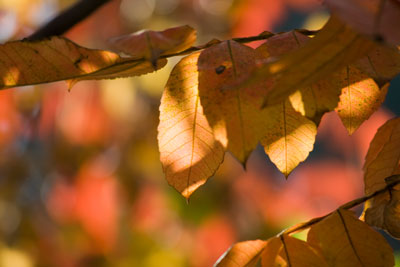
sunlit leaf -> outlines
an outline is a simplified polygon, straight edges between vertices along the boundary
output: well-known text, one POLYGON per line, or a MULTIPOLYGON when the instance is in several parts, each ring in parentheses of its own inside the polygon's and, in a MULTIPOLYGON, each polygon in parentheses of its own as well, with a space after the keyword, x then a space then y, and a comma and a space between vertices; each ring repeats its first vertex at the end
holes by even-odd
POLYGON ((262 267, 295 266, 304 267, 308 266, 311 267, 315 266, 321 267, 328 266, 323 258, 318 251, 313 248, 305 242, 290 236, 286 235, 281 235, 283 236, 273 238, 268 240, 265 248, 262 254, 262 267))
POLYGON ((245 163, 251 151, 254 149, 261 138, 265 133, 265 124, 264 120, 267 115, 265 111, 260 110, 261 103, 266 91, 265 89, 267 85, 238 88, 237 85, 247 77, 255 67, 256 60, 259 55, 252 48, 242 45, 234 41, 226 41, 204 50, 200 55, 198 63, 199 73, 199 93, 205 114, 214 132, 215 137, 243 163, 245 163))
POLYGON ((219 259, 215 265, 217 267, 233 267, 239 266, 248 267, 255 266, 258 261, 263 250, 266 244, 266 241, 260 240, 252 240, 250 241, 245 241, 234 244, 222 257, 223 258, 219 259))
POLYGON ((387 84, 380 89, 373 79, 370 78, 365 74, 356 68, 348 66, 343 71, 341 76, 345 79, 338 81, 345 86, 340 97, 340 101, 337 108, 335 109, 349 133, 351 134, 380 107, 385 98, 389 84, 387 84))
MULTIPOLYGON (((317 82, 303 88, 297 88, 297 90, 289 96, 290 101, 294 109, 313 121, 318 124, 323 114, 326 112, 332 111, 338 104, 340 95, 343 87, 336 81, 341 77, 335 73, 334 75, 329 77, 329 79, 322 79, 317 82)), ((262 45, 256 49, 267 61, 281 56, 285 54, 298 49, 306 44, 310 39, 310 38, 296 31, 292 31, 286 33, 278 34, 270 38, 262 45)))
POLYGON ((317 131, 315 123, 294 110, 289 101, 284 102, 284 103, 268 107, 264 110, 269 113, 265 118, 268 128, 266 135, 262 138, 261 143, 264 147, 265 151, 271 160, 283 174, 287 177, 290 173, 298 164, 306 159, 309 153, 313 148, 317 131))
POLYGON ((280 102, 298 89, 305 87, 323 78, 326 78, 334 72, 346 66, 367 53, 373 45, 372 41, 366 39, 343 23, 335 17, 331 17, 321 31, 304 46, 290 53, 284 55, 280 58, 259 68, 249 80, 243 85, 254 83, 269 77, 277 77, 277 84, 275 84, 265 101, 265 105, 272 105, 280 102))
MULTIPOLYGON (((135 76, 155 71, 149 62, 143 61, 134 61, 128 58, 122 58, 116 54, 108 51, 89 49, 81 47, 65 38, 59 37, 52 37, 52 38, 40 41, 15 41, 0 45, 0 88, 6 88, 64 80, 88 80, 135 76)), ((160 68, 166 64, 166 59, 158 61, 157 67, 160 68)))
POLYGON ((340 209, 318 223, 313 225, 310 229, 308 235, 307 242, 322 253, 330 266, 346 267, 365 266, 377 266, 381 267, 388 266, 394 266, 394 261, 393 252, 390 246, 386 241, 385 238, 365 223, 357 219, 351 211, 340 209))
POLYGON ((400 44, 400 33, 398 29, 400 28, 400 4, 398 0, 367 0, 369 1, 361 0, 326 0, 325 3, 334 14, 338 16, 344 21, 359 32, 368 35, 377 40, 386 42, 393 45, 397 45, 400 44))
POLYGON ((159 57, 163 55, 173 54, 184 50, 192 46, 196 40, 196 31, 189 26, 185 25, 185 26, 170 28, 163 31, 150 31, 152 30, 141 31, 129 35, 121 36, 111 39, 110 41, 115 48, 131 56, 136 59, 144 58, 150 61, 154 64, 159 57))
POLYGON ((198 77, 197 64, 199 52, 182 59, 174 68, 168 81, 163 94, 160 107, 160 123, 158 129, 158 137, 160 156, 166 178, 170 185, 171 185, 185 197, 187 198, 200 186, 205 183, 207 179, 213 175, 223 160, 224 152, 223 146, 214 138, 212 130, 203 113, 203 110, 198 93, 198 77))

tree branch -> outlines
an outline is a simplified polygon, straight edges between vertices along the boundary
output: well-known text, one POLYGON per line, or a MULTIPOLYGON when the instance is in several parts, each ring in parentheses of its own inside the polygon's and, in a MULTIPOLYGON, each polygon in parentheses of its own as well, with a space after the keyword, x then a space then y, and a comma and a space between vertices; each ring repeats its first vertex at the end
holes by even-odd
POLYGON ((62 12, 45 25, 35 32, 30 36, 25 39, 30 40, 36 40, 52 36, 61 35, 63 34, 75 25, 87 17, 97 9, 104 4, 111 0, 81 0, 76 3, 67 9, 62 12))
MULTIPOLYGON (((398 175, 394 175, 387 178, 386 177, 387 184, 385 187, 371 194, 351 201, 339 207, 338 209, 350 209, 358 205, 363 203, 368 200, 376 196, 384 193, 388 191, 398 184, 400 184, 400 176, 398 175)), ((293 227, 287 229, 281 232, 279 235, 288 234, 294 233, 299 231, 304 230, 321 221, 335 212, 336 212, 336 210, 334 211, 329 213, 325 215, 320 217, 314 218, 307 222, 299 224, 293 227)))

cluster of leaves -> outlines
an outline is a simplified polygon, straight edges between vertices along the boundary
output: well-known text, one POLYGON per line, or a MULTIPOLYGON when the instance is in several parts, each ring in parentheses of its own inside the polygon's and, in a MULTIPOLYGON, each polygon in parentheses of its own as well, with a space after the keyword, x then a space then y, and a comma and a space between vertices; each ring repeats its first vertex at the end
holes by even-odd
MULTIPOLYGON (((258 36, 224 41, 213 40, 202 46, 194 46, 196 32, 188 26, 173 28, 161 32, 147 31, 115 38, 111 42, 115 48, 128 56, 122 56, 113 52, 83 48, 64 38, 58 37, 37 41, 14 41, 0 46, 2 58, 0 65, 1 80, 0 87, 5 88, 63 80, 67 80, 70 86, 81 80, 106 79, 141 75, 162 68, 166 63, 168 57, 188 54, 173 69, 161 99, 158 137, 161 160, 167 181, 186 198, 214 174, 222 162, 226 151, 230 151, 244 166, 251 153, 260 142, 271 160, 286 177, 298 164, 306 159, 314 144, 321 117, 327 112, 335 110, 351 135, 384 101, 390 80, 400 72, 399 31, 400 4, 397 0, 379 1, 340 1, 326 0, 333 14, 327 24, 318 32, 299 30, 277 34, 265 32, 258 36), (242 43, 264 39, 265 43, 254 50, 242 43)), ((400 120, 393 119, 380 128, 371 144, 365 163, 365 190, 367 197, 362 200, 367 202, 363 218, 366 223, 356 218, 345 206, 329 215, 283 233, 267 241, 249 241, 235 245, 218 264, 222 266, 238 265, 243 266, 255 263, 261 255, 263 266, 285 265, 292 266, 364 266, 393 266, 393 258, 391 250, 382 237, 365 223, 385 229, 395 237, 400 237, 398 180, 400 151, 400 120), (307 242, 298 240, 288 234, 310 227, 307 242)))

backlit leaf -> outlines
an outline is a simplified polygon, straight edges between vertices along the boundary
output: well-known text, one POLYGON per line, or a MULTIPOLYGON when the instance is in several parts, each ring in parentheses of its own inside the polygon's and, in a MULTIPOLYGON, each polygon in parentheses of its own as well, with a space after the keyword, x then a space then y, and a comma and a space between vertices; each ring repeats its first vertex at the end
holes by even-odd
POLYGON ((357 61, 354 65, 361 70, 366 73, 371 77, 381 86, 388 82, 400 73, 400 52, 399 48, 395 48, 389 47, 382 45, 375 45, 375 48, 365 57, 357 61))
POLYGON ((276 61, 266 64, 258 69, 250 79, 244 84, 254 83, 269 77, 277 77, 277 84, 275 84, 265 101, 265 105, 271 105, 281 102, 296 90, 307 86, 327 76, 351 63, 355 60, 365 55, 372 47, 373 43, 351 29, 335 17, 331 17, 321 31, 304 46, 290 53, 284 55, 276 61))
MULTIPOLYGON (((337 81, 341 76, 335 74, 334 76, 327 79, 322 79, 317 82, 303 88, 299 88, 289 96, 290 101, 294 109, 313 121, 318 124, 323 114, 330 111, 334 110, 339 101, 339 95, 341 94, 342 88, 337 81)), ((259 46, 256 50, 262 54, 267 60, 272 58, 272 59, 283 55, 287 53, 298 49, 306 44, 311 38, 295 31, 285 33, 276 35, 268 39, 263 45, 259 46)))
POLYGON ((262 267, 282 267, 286 266, 289 267, 291 266, 296 267, 321 267, 328 266, 322 256, 313 248, 305 242, 290 236, 286 235, 282 235, 282 236, 269 239, 263 252, 262 253, 262 267))
POLYGON ((325 2, 332 12, 359 32, 370 36, 378 41, 382 40, 393 45, 400 45, 400 33, 398 29, 400 28, 400 4, 398 0, 367 0, 369 1, 361 0, 326 0, 325 2))
POLYGON ((207 179, 213 175, 223 160, 224 154, 223 146, 214 138, 212 130, 203 113, 203 110, 198 93, 198 80, 197 61, 200 53, 196 53, 182 59, 174 68, 168 81, 163 94, 160 107, 160 123, 158 127, 158 139, 160 156, 166 178, 170 185, 171 185, 185 197, 187 198, 200 186, 205 183, 207 179))
POLYGON ((369 78, 366 74, 354 67, 348 66, 341 72, 343 73, 342 77, 344 78, 340 83, 345 85, 345 86, 340 97, 340 101, 337 108, 335 109, 349 133, 351 134, 380 107, 385 98, 389 84, 387 84, 380 89, 373 79, 369 78))
POLYGON ((234 244, 222 257, 223 258, 219 259, 215 265, 217 267, 240 267, 238 266, 248 267, 255 266, 258 261, 263 250, 266 244, 266 241, 260 240, 252 240, 250 241, 245 241, 234 244))
MULTIPOLYGON (((83 80, 112 78, 134 76, 155 71, 149 62, 141 61, 134 61, 128 58, 122 58, 116 54, 108 51, 89 49, 81 47, 67 39, 60 37, 52 37, 52 38, 40 41, 15 41, 0 45, 0 88, 6 88, 65 80, 83 80)), ((163 67, 166 63, 166 59, 158 61, 158 68, 163 67)))
POLYGON ((265 89, 267 85, 242 88, 238 88, 238 84, 249 75, 254 68, 258 53, 251 48, 240 44, 234 41, 226 41, 204 50, 200 55, 198 63, 199 73, 199 92, 202 104, 204 108, 204 112, 214 132, 215 137, 243 163, 245 163, 251 151, 254 149, 261 138, 265 133, 264 121, 267 114, 265 111, 260 110, 261 103, 266 91, 265 89))
POLYGON ((306 159, 309 153, 313 148, 317 131, 315 123, 294 110, 289 101, 284 102, 284 103, 268 107, 264 110, 269 114, 265 118, 268 128, 265 136, 261 139, 261 143, 264 147, 265 151, 271 160, 283 174, 287 177, 290 173, 298 164, 306 159))
POLYGON ((180 52, 192 46, 196 40, 196 31, 189 26, 185 25, 186 26, 181 26, 167 29, 163 31, 150 31, 152 30, 141 31, 128 35, 121 36, 111 39, 110 41, 114 46, 117 49, 127 54, 136 59, 144 58, 154 63, 161 56, 180 52))
POLYGON ((340 209, 321 221, 311 227, 308 234, 307 242, 322 253, 330 266, 346 267, 367 266, 377 266, 381 267, 388 266, 394 266, 394 261, 393 252, 390 246, 386 241, 385 238, 365 223, 357 219, 351 211, 340 209))

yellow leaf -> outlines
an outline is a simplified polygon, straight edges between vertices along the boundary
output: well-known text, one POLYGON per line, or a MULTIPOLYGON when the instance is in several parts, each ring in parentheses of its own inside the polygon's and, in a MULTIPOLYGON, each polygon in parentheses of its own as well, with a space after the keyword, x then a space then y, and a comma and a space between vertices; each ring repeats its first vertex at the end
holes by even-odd
POLYGON ((333 15, 322 30, 304 46, 290 53, 284 55, 275 61, 267 64, 259 68, 249 80, 244 84, 254 83, 269 77, 277 77, 277 84, 275 84, 265 101, 264 105, 272 105, 283 101, 291 94, 298 89, 305 87, 323 78, 326 78, 335 71, 347 66, 355 60, 365 55, 372 47, 373 43, 351 29, 333 15))
POLYGON ((361 0, 326 0, 325 2, 333 14, 337 15, 344 21, 359 32, 365 34, 378 41, 382 41, 394 45, 400 44, 400 33, 398 29, 400 28, 400 4, 398 0, 367 0, 369 1, 361 0))
MULTIPOLYGON (((147 73, 154 71, 154 68, 147 62, 143 61, 134 61, 128 58, 122 58, 113 52, 85 48, 81 47, 67 39, 60 37, 53 37, 49 39, 38 41, 15 41, 0 45, 0 88, 6 88, 65 80, 77 80, 100 79, 135 76, 147 73)), ((159 61, 158 68, 162 67, 166 64, 166 60, 164 59, 159 61)))
POLYGON ((204 50, 200 55, 198 63, 199 73, 199 93, 205 114, 214 132, 216 139, 220 141, 240 162, 245 163, 250 153, 256 146, 261 138, 265 133, 265 118, 268 114, 260 108, 262 100, 265 95, 267 85, 238 88, 239 84, 250 75, 255 66, 258 55, 254 49, 240 44, 234 41, 225 41, 204 50))
POLYGON ((196 39, 196 31, 189 26, 185 25, 167 29, 163 31, 150 31, 152 30, 141 31, 128 35, 121 36, 111 39, 110 41, 115 48, 127 54, 136 59, 145 58, 154 64, 160 56, 172 54, 180 52, 192 46, 196 39))
POLYGON ((354 65, 361 70, 366 73, 371 77, 381 86, 393 79, 396 75, 400 73, 400 52, 399 47, 395 48, 389 47, 382 45, 375 45, 375 48, 365 57, 357 61, 354 65))
POLYGON ((223 146, 214 138, 212 130, 203 113, 203 109, 198 94, 198 80, 197 61, 200 53, 196 53, 182 59, 174 68, 166 85, 162 98, 160 108, 160 123, 158 127, 158 139, 160 156, 166 178, 170 185, 171 185, 185 197, 187 198, 200 186, 205 183, 207 179, 213 175, 223 160, 224 154, 223 146))
POLYGON ((291 267, 289 266, 296 267, 321 267, 328 266, 322 256, 313 248, 305 242, 290 236, 286 235, 281 235, 283 236, 273 238, 268 240, 265 248, 262 253, 262 266, 265 267, 291 267))
POLYGON ((214 267, 240 267, 238 266, 248 267, 255 266, 258 261, 263 250, 266 244, 266 241, 260 240, 253 240, 249 241, 245 241, 237 243, 230 248, 217 262, 214 267))
POLYGON ((322 253, 330 266, 347 267, 366 266, 371 267, 375 266, 379 267, 394 266, 394 259, 392 249, 383 236, 374 230, 369 226, 355 217, 352 211, 340 209, 321 221, 311 227, 308 234, 307 242, 322 253))
POLYGON ((294 110, 289 101, 284 102, 284 103, 268 107, 264 110, 269 114, 265 118, 268 128, 266 135, 262 138, 261 143, 264 147, 265 151, 271 160, 283 174, 287 177, 290 173, 298 164, 306 159, 309 153, 313 148, 317 131, 316 125, 313 122, 294 110))
POLYGON ((343 80, 337 82, 345 85, 340 97, 340 101, 337 108, 335 109, 349 133, 351 134, 380 107, 385 98, 389 84, 387 84, 380 89, 373 79, 370 78, 365 74, 356 68, 351 66, 347 66, 342 73, 343 80))

